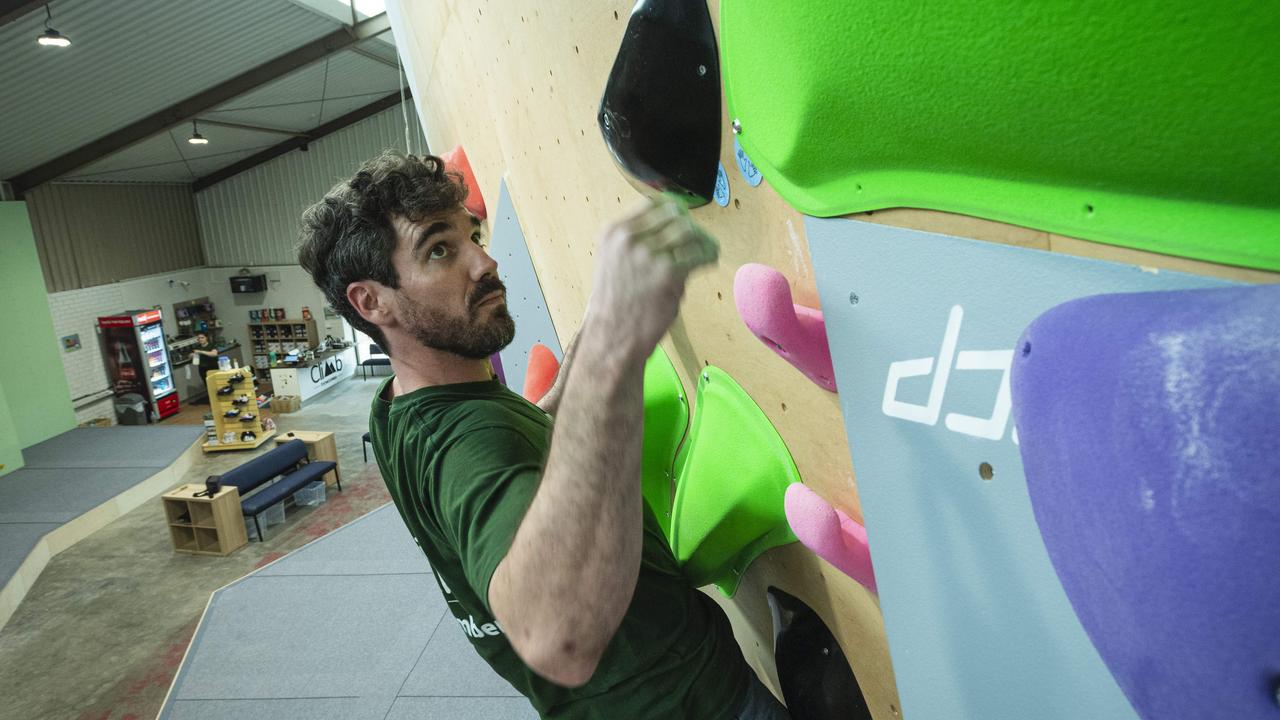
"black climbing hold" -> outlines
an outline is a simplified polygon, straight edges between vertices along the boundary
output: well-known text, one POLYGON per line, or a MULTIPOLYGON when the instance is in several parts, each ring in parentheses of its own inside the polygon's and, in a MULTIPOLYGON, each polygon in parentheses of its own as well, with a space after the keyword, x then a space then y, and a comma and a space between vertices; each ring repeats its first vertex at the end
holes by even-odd
POLYGON ((854 674, 833 634, 811 608, 797 598, 775 588, 768 588, 768 600, 773 618, 776 665, 785 701, 792 720, 871 720, 872 716, 854 674))
POLYGON ((606 145, 624 173, 643 186, 684 196, 691 206, 706 204, 714 195, 720 150, 721 124, 719 63, 714 31, 706 3, 699 0, 640 0, 634 7, 600 104, 598 120, 606 145))

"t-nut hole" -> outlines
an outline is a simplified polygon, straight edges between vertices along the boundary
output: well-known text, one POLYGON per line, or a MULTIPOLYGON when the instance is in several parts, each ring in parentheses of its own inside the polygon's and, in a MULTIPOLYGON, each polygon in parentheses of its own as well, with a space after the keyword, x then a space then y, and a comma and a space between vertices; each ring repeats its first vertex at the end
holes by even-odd
POLYGON ((992 465, 986 462, 982 462, 979 466, 979 475, 984 480, 991 480, 993 477, 993 470, 992 465))

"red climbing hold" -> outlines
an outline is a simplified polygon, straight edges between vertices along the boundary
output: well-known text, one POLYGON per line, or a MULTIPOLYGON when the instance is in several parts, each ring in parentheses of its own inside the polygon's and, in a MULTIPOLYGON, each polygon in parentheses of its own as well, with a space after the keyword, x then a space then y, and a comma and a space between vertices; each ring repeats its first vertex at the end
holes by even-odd
POLYGON ((464 204, 467 210, 482 220, 487 218, 487 208, 465 151, 462 146, 459 145, 439 156, 444 161, 447 171, 460 173, 468 190, 468 194, 464 204))
POLYGON ((536 403, 543 397, 553 384, 559 369, 559 363, 552 351, 547 347, 541 344, 535 344, 531 348, 526 369, 524 388, 522 394, 528 401, 536 403))

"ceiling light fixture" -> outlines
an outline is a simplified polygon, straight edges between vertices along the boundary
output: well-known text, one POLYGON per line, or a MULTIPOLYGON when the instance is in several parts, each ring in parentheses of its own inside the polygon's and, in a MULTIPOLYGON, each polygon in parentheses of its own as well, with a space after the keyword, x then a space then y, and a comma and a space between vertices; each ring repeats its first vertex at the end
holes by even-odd
POLYGON ((209 143, 209 140, 201 135, 198 131, 197 122, 193 120, 193 134, 188 139, 188 143, 196 145, 205 145, 209 143))
POLYGON ((50 26, 52 19, 51 11, 48 2, 45 6, 47 17, 45 23, 45 32, 37 37, 37 43, 44 46, 65 47, 71 45, 71 41, 69 38, 50 26))

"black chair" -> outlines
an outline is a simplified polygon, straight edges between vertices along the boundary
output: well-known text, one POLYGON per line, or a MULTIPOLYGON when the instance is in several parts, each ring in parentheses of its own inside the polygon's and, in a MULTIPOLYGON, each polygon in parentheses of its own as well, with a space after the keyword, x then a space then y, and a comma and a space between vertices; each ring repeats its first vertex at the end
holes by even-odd
POLYGON ((364 460, 367 464, 368 460, 368 446, 371 445, 371 436, 370 432, 365 432, 362 437, 362 450, 364 454, 364 460))
POLYGON ((385 354, 378 344, 372 342, 369 346, 369 351, 370 357, 360 362, 362 380, 367 379, 367 368, 382 366, 390 366, 390 359, 385 354), (382 357, 372 357, 377 355, 382 357))

